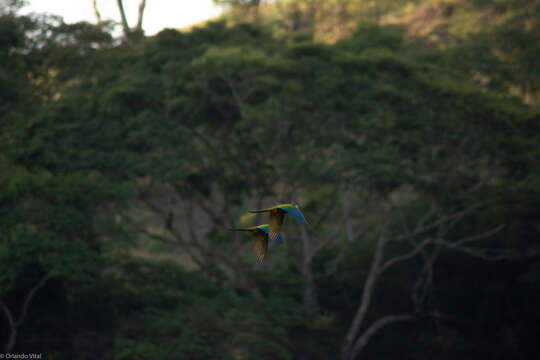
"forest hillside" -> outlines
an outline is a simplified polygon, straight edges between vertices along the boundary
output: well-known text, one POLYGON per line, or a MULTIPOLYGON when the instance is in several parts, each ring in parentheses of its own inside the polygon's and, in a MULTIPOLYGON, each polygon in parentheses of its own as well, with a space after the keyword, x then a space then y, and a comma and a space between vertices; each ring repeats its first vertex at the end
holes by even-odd
POLYGON ((65 23, 60 17, 40 14, 20 15, 21 1, 0 1, 0 354, 42 354, 43 359, 296 359, 534 359, 540 324, 540 109, 538 105, 538 1, 398 1, 298 0, 266 2, 250 0, 218 1, 228 8, 223 18, 184 30, 166 29, 154 36, 145 36, 142 28, 123 26, 121 38, 113 37, 113 21, 65 23), (286 215, 281 231, 285 243, 270 242, 263 263, 258 263, 251 234, 231 230, 270 222, 267 214, 248 211, 289 203, 298 205, 308 222, 307 226, 286 215))

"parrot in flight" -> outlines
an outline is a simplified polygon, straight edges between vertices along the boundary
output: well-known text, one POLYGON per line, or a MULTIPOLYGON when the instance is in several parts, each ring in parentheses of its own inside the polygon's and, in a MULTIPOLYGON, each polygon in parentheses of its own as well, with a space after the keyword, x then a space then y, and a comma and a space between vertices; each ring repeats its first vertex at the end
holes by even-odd
POLYGON ((304 224, 308 224, 305 218, 297 205, 289 204, 281 204, 266 209, 258 210, 251 210, 250 213, 261 213, 270 212, 270 216, 268 228, 269 228, 268 235, 271 241, 275 240, 279 243, 278 237, 281 237, 280 233, 284 218, 286 214, 293 216, 299 223, 304 224))
MULTIPOLYGON (((266 255, 268 247, 268 242, 269 224, 264 224, 246 228, 242 228, 230 229, 236 231, 247 231, 252 232, 253 244, 258 264, 262 264, 266 255)), ((283 243, 283 238, 281 234, 277 234, 276 242, 280 244, 283 243)))

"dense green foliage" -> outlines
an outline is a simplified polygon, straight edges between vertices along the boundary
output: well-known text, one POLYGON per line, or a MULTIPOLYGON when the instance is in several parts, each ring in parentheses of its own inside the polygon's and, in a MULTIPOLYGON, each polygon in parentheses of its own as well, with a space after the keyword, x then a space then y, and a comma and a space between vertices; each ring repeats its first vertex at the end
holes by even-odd
MULTIPOLYGON (((540 114, 537 108, 507 94, 506 84, 480 87, 469 76, 480 62, 474 53, 482 37, 455 47, 438 49, 407 42, 402 30, 361 23, 352 35, 332 45, 314 41, 313 33, 302 29, 277 36, 270 25, 211 23, 184 33, 170 29, 128 45, 116 45, 107 29, 86 23, 66 24, 56 17, 18 16, 16 1, 0 11, 0 306, 0 341, 7 344, 14 330, 8 316, 19 319, 27 302, 28 314, 19 325, 12 353, 40 352, 49 359, 338 359, 359 306, 370 292, 365 319, 355 339, 387 314, 409 314, 411 320, 380 328, 357 357, 391 359, 404 356, 415 359, 450 358, 530 358, 535 355, 539 294, 540 114), (257 266, 249 239, 227 230, 238 225, 262 223, 265 218, 245 215, 247 210, 284 201, 300 203, 310 225, 303 230, 293 221, 286 223, 284 246, 271 245, 265 265, 257 266), (424 242, 428 244, 379 275, 372 294, 367 285, 380 250, 381 262, 399 258, 424 242), (422 224, 436 224, 424 230, 422 224)), ((515 45, 505 59, 485 57, 493 83, 531 79, 531 91, 537 91, 534 62, 539 44, 514 28, 502 26, 496 32, 515 45), (512 63, 529 65, 508 73, 512 63)), ((395 1, 382 4, 394 10, 395 1)))
POLYGON ((238 23, 253 21, 267 25, 278 35, 287 34, 293 29, 312 31, 317 40, 332 42, 349 37, 354 33, 359 23, 373 23, 386 26, 398 26, 404 30, 406 41, 441 49, 444 55, 438 60, 469 75, 478 88, 488 88, 521 96, 530 104, 536 104, 540 101, 539 88, 540 80, 537 63, 540 27, 540 2, 536 0, 416 0, 412 1, 390 0, 367 1, 363 0, 289 0, 260 2, 219 0, 214 2, 235 5, 224 16, 229 22, 238 23))

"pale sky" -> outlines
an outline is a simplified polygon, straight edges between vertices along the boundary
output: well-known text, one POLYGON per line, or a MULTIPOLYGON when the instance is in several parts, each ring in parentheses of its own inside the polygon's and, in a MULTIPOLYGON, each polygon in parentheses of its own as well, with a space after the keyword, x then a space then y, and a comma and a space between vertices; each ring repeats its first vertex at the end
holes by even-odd
MULTIPOLYGON (((223 9, 215 4, 210 0, 147 0, 143 20, 143 28, 147 36, 155 34, 164 28, 182 28, 219 15, 223 9)), ((62 16, 66 23, 85 21, 96 23, 96 19, 93 9, 93 0, 27 0, 28 5, 23 8, 21 13, 25 14, 33 12, 38 13, 48 13, 62 16)), ((116 0, 97 0, 97 5, 103 20, 109 19, 120 22, 120 15, 116 0)), ((129 26, 135 26, 137 20, 138 6, 141 0, 123 0, 124 7, 129 26)))

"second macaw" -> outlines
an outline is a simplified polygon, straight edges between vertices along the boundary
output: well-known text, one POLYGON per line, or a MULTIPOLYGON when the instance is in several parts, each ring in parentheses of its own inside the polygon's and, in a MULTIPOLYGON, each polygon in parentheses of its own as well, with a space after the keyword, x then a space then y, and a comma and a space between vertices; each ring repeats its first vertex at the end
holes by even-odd
MULTIPOLYGON (((269 224, 264 224, 246 228, 237 228, 231 230, 238 231, 248 231, 252 233, 253 243, 256 256, 258 263, 263 263, 265 257, 267 252, 268 246, 268 242, 269 224)), ((283 237, 279 233, 276 240, 277 243, 283 243, 283 237)))

